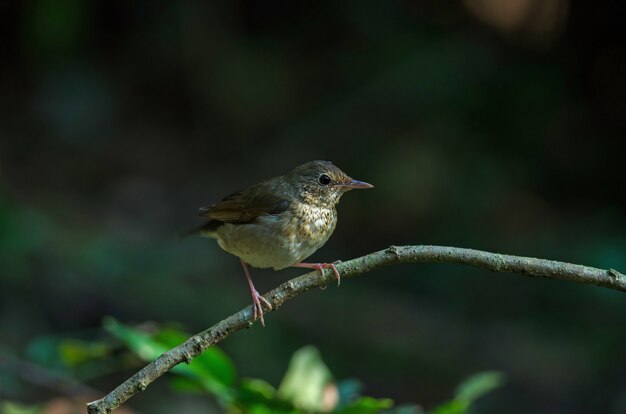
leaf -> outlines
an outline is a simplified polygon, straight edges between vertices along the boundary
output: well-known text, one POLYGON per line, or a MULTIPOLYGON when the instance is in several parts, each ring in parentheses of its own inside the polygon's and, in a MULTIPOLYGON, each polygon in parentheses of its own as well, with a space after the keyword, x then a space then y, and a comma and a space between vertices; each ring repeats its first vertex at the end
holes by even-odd
POLYGON ((292 413, 294 414, 302 412, 295 408, 290 402, 277 398, 275 388, 264 380, 246 378, 241 381, 241 384, 235 405, 239 410, 230 412, 259 413, 292 413))
POLYGON ((432 414, 462 414, 466 412, 469 407, 469 405, 465 402, 460 401, 456 400, 452 400, 439 406, 433 411, 429 412, 432 414))
POLYGON ((279 398, 290 401, 297 407, 307 411, 320 411, 324 406, 323 396, 326 386, 332 382, 332 376, 330 371, 323 361, 317 349, 311 345, 300 349, 293 354, 286 373, 280 384, 277 394, 279 398))
POLYGON ((105 318, 104 323, 104 329, 120 340, 134 353, 143 360, 148 361, 152 361, 158 357, 169 349, 164 345, 153 340, 149 334, 122 324, 113 318, 105 318))
POLYGON ((483 371, 472 376, 459 385, 455 393, 455 399, 458 400, 467 402, 469 404, 473 403, 475 400, 497 388, 501 387, 505 381, 505 376, 501 372, 493 371, 483 371))
POLYGON ((362 397, 337 412, 343 414, 374 414, 387 409, 391 408, 393 405, 393 401, 390 399, 377 399, 370 397, 362 397))
POLYGON ((73 339, 69 339, 63 340, 59 343, 59 354, 64 363, 70 366, 75 366, 90 360, 102 358, 108 355, 110 350, 109 346, 105 344, 96 342, 92 343, 73 339))
POLYGON ((360 380, 353 378, 348 378, 350 379, 345 379, 338 382, 337 385, 339 396, 339 407, 343 407, 347 406, 351 402, 361 395, 360 394, 363 388, 363 385, 360 380))
POLYGON ((292 408, 279 408, 271 406, 260 404, 256 404, 248 407, 245 412, 249 414, 303 414, 302 412, 292 408))
POLYGON ((234 364, 226 354, 220 349, 216 347, 210 347, 192 361, 190 367, 194 369, 198 368, 198 371, 202 370, 212 375, 225 386, 232 387, 236 381, 236 370, 234 364))
MULTIPOLYGON (((173 368, 171 372, 193 380, 200 384, 203 388, 225 401, 232 401, 233 395, 232 385, 235 381, 235 372, 233 364, 221 350, 214 347, 208 349, 188 365, 180 364, 173 368)), ((146 333, 122 324, 112 318, 105 318, 104 325, 106 330, 126 344, 132 352, 145 361, 152 361, 178 344, 180 339, 187 339, 185 334, 171 330, 167 331, 160 336, 161 341, 157 340, 159 335, 152 336, 146 333)))
POLYGON ((180 376, 171 379, 169 382, 170 387, 176 392, 183 393, 194 394, 203 393, 205 390, 198 382, 191 379, 180 376))
POLYGON ((473 375, 458 386, 453 400, 443 404, 431 411, 432 414, 462 414, 467 413, 474 401, 482 396, 504 384, 505 378, 502 373, 494 371, 485 371, 473 375))
POLYGON ((274 399, 276 395, 276 391, 274 387, 266 381, 259 379, 244 378, 241 382, 239 393, 238 401, 245 404, 260 403, 266 403, 274 399))
POLYGON ((423 414, 424 412, 421 406, 417 405, 401 405, 403 406, 399 406, 395 407, 391 410, 386 411, 386 414, 423 414))
POLYGON ((153 339, 168 347, 168 348, 172 348, 182 343, 187 340, 189 336, 183 332, 179 330, 171 328, 162 328, 152 336, 153 339))
POLYGON ((42 410, 40 407, 36 406, 27 405, 19 404, 14 402, 6 401, 0 401, 0 413, 5 414, 41 414, 42 410))
POLYGON ((59 354, 59 347, 61 342, 61 338, 49 336, 43 336, 36 339, 29 344, 26 350, 27 357, 37 363, 49 367, 61 368, 63 366, 63 362, 59 354))
MULTIPOLYGON (((197 371, 200 376, 207 374, 213 376, 226 386, 232 387, 236 380, 236 371, 233 361, 219 348, 214 346, 207 349, 193 360, 190 368, 197 371)), ((168 349, 173 348, 188 339, 189 335, 181 331, 169 328, 166 328, 159 331, 153 338, 157 341, 166 345, 168 349)))

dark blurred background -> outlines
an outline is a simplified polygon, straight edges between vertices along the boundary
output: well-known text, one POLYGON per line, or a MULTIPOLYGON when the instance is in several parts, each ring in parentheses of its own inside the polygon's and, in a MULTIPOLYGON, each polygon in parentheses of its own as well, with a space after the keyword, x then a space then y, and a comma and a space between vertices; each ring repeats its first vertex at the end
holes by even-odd
MULTIPOLYGON (((349 193, 341 202, 338 230, 313 260, 348 259, 395 244, 436 244, 468 247, 626 270, 626 186, 623 143, 626 132, 626 8, 623 2, 571 2, 567 0, 364 1, 329 2, 233 1, 114 2, 70 0, 2 1, 0 12, 0 347, 17 362, 0 371, 0 400, 40 404, 60 396, 19 371, 20 364, 33 364, 47 372, 58 372, 106 392, 135 371, 120 364, 71 364, 58 353, 69 340, 86 343, 103 338, 102 318, 109 315, 127 323, 174 323, 190 332, 197 332, 250 303, 245 279, 237 260, 206 239, 177 240, 176 235, 198 224, 195 210, 229 193, 313 159, 329 159, 353 176, 375 184, 375 191, 349 193)), ((240 374, 278 383, 293 351, 308 343, 317 346, 336 377, 359 377, 367 394, 430 407, 449 397, 458 381, 482 369, 504 371, 508 385, 480 401, 477 413, 626 413, 626 295, 605 289, 446 265, 394 266, 300 297, 266 318, 268 324, 231 336, 221 346, 234 360, 240 374)), ((130 406, 146 412, 209 412, 211 399, 174 395, 161 381, 130 402, 130 406)), ((292 269, 278 272, 255 270, 252 278, 264 292, 302 271, 292 269)))

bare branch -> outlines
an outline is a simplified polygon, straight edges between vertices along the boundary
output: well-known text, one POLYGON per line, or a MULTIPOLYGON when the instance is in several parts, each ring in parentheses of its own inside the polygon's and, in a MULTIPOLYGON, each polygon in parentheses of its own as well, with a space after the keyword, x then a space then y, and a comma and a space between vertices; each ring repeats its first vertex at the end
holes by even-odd
MULTIPOLYGON (((354 277, 387 265, 402 263, 438 262, 460 264, 484 268, 496 272, 511 272, 523 274, 527 276, 571 281, 599 286, 626 292, 626 276, 613 269, 604 270, 575 264, 541 259, 500 254, 462 248, 435 246, 392 246, 387 249, 372 253, 337 265, 343 279, 354 277)), ((252 306, 248 306, 214 325, 210 328, 190 338, 185 342, 165 353, 135 374, 102 399, 87 404, 89 414, 98 414, 109 413, 134 395, 142 391, 155 380, 182 362, 190 363, 193 359, 209 347, 220 342, 235 332, 251 326, 253 322, 252 306)), ((322 278, 316 270, 284 283, 264 296, 271 304, 274 311, 278 309, 288 300, 303 292, 332 283, 336 280, 331 270, 327 270, 322 278)))

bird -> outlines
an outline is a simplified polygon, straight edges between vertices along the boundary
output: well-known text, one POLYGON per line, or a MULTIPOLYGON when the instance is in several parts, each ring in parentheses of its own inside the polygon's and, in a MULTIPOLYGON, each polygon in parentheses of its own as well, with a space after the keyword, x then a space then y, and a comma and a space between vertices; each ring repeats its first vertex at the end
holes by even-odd
POLYGON ((333 233, 337 223, 337 206, 343 194, 350 190, 374 188, 371 184, 353 179, 329 161, 316 160, 299 165, 286 174, 264 180, 243 190, 231 194, 216 203, 200 208, 197 216, 209 220, 192 232, 214 239, 222 249, 240 259, 251 293, 253 305, 253 321, 259 320, 265 327, 263 304, 271 311, 272 306, 255 288, 250 275, 249 266, 262 269, 270 268, 277 270, 292 267, 317 269, 323 274, 324 269, 331 268, 339 285, 340 274, 335 265, 338 261, 330 263, 308 263, 302 262, 324 245, 333 233))

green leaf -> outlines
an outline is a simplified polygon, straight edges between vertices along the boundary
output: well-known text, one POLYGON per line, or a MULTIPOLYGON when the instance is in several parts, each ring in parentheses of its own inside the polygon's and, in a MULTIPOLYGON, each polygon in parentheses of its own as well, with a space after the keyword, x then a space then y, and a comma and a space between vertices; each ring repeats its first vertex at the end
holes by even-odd
MULTIPOLYGON (((206 375, 213 376, 226 386, 232 387, 236 380, 236 371, 233 361, 219 348, 214 346, 207 349, 201 354, 194 359, 190 367, 202 376, 206 375)), ((181 331, 170 328, 164 328, 154 335, 153 339, 165 345, 169 349, 173 348, 187 340, 189 335, 181 331)))
POLYGON ((271 406, 260 404, 256 404, 248 407, 245 412, 249 414, 303 414, 302 412, 292 408, 283 408, 271 406))
POLYGON ((320 411, 323 407, 323 396, 326 386, 332 382, 332 376, 330 371, 323 361, 317 349, 311 346, 307 346, 300 349, 293 354, 287 371, 281 383, 277 394, 279 398, 290 401, 297 407, 307 411, 320 411))
POLYGON ((167 350, 166 346, 153 340, 149 334, 122 324, 113 318, 105 318, 104 323, 104 329, 120 340, 134 353, 143 360, 148 361, 154 360, 167 350))
POLYGON ((403 405, 395 407, 391 410, 387 410, 385 414, 421 414, 425 413, 421 406, 417 405, 403 405))
POLYGON ((501 372, 493 371, 483 371, 472 376, 459 385, 455 393, 455 400, 464 401, 470 404, 482 396, 503 385, 505 381, 505 377, 501 372))
POLYGON ((162 328, 152 336, 153 339, 161 343, 169 348, 172 348, 178 345, 187 340, 189 336, 185 333, 179 330, 171 328, 162 328))
POLYGON ((60 368, 63 366, 63 362, 59 353, 59 349, 62 339, 58 337, 44 336, 35 339, 27 346, 26 353, 27 357, 33 361, 44 366, 60 368))
POLYGON ((183 393, 194 394, 203 393, 205 390, 198 382, 191 379, 180 376, 171 379, 169 382, 170 387, 176 392, 183 393))
POLYGON ((69 366, 75 366, 90 360, 102 358, 108 355, 110 351, 110 347, 106 344, 94 342, 95 343, 90 343, 74 339, 68 339, 66 340, 62 340, 59 345, 59 351, 62 361, 69 366))
MULTIPOLYGON (((195 381, 207 391, 226 401, 232 401, 233 395, 232 385, 235 381, 235 372, 233 364, 221 350, 212 347, 196 358, 188 365, 180 364, 173 368, 171 372, 195 381)), ((122 324, 112 318, 106 318, 104 322, 105 329, 127 345, 131 351, 145 361, 152 361, 187 338, 187 335, 177 331, 169 330, 159 335, 150 335, 146 333, 122 324)))
POLYGON ((465 402, 456 400, 452 400, 439 406, 433 411, 429 412, 432 414, 464 414, 470 406, 465 402))
POLYGON ((276 391, 273 386, 264 380, 258 379, 245 378, 241 382, 239 393, 238 401, 244 404, 249 405, 253 403, 266 403, 273 400, 276 395, 276 391))
POLYGON ((228 387, 234 386, 236 379, 236 369, 231 359, 220 349, 216 347, 211 347, 206 350, 200 355, 194 359, 190 367, 198 367, 198 372, 202 371, 208 373, 213 376, 224 385, 228 387))
POLYGON ((260 413, 301 413, 290 402, 277 398, 275 388, 264 380, 247 378, 242 380, 237 398, 233 408, 237 407, 235 410, 231 410, 232 413, 249 413, 253 412, 260 413))
POLYGON ((453 400, 443 404, 431 411, 432 414, 466 414, 474 401, 491 391, 503 385, 505 381, 505 377, 502 373, 494 371, 485 371, 473 375, 458 386, 453 400))
POLYGON ((362 397, 337 412, 343 414, 374 414, 387 409, 391 408, 393 405, 393 401, 390 399, 377 399, 370 397, 362 397))
POLYGON ((351 402, 357 399, 361 394, 362 388, 363 390, 363 385, 360 380, 353 378, 348 378, 350 379, 345 379, 338 382, 337 385, 339 396, 339 407, 345 407, 351 402))
POLYGON ((41 407, 28 405, 19 404, 14 402, 6 401, 0 401, 0 413, 5 414, 38 414, 42 413, 41 407))

